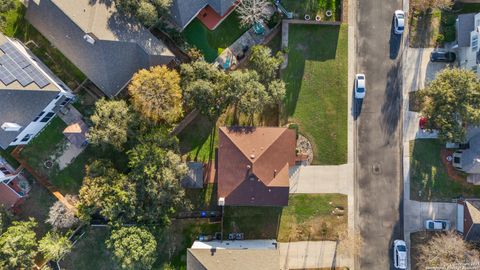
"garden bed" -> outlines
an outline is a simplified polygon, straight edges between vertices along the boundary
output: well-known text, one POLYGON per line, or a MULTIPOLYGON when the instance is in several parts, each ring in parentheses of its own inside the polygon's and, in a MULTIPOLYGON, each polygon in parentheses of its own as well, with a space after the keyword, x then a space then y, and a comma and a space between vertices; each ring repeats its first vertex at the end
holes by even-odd
POLYGON ((304 19, 304 15, 309 15, 313 21, 318 14, 322 21, 340 21, 341 17, 342 7, 342 0, 311 0, 307 1, 291 0, 281 0, 281 4, 285 7, 288 12, 293 12, 295 18, 304 19), (327 10, 331 11, 332 15, 328 18, 326 15, 327 10))

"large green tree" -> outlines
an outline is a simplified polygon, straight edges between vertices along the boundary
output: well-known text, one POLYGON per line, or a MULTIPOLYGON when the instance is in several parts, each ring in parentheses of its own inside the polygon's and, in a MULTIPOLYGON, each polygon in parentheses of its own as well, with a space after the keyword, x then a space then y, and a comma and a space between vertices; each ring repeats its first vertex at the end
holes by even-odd
POLYGON ((101 161, 94 161, 92 164, 86 167, 86 175, 79 193, 79 202, 78 209, 82 219, 88 220, 91 214, 98 212, 113 223, 129 220, 135 215, 135 185, 128 179, 126 175, 120 173, 114 169, 111 162, 101 161))
POLYGON ((113 231, 110 237, 106 242, 107 247, 111 250, 119 264, 124 269, 151 269, 156 259, 156 250, 157 244, 153 235, 148 231, 139 227, 123 227, 113 231))
POLYGON ((171 216, 175 213, 178 208, 185 207, 184 191, 180 184, 181 179, 186 176, 187 170, 186 165, 181 160, 180 156, 170 149, 165 149, 154 143, 140 143, 129 152, 129 165, 131 169, 130 178, 136 185, 137 206, 136 209, 136 219, 142 223, 152 223, 162 225, 169 224, 171 216))
POLYGON ((252 123, 255 113, 261 113, 266 106, 270 105, 273 101, 264 85, 261 82, 260 84, 258 75, 255 71, 251 70, 238 70, 230 73, 231 78, 230 82, 232 91, 235 95, 236 105, 239 112, 243 113, 249 116, 252 123))
POLYGON ((57 261, 70 252, 72 248, 72 242, 65 236, 60 235, 58 232, 49 232, 39 241, 39 245, 38 249, 40 253, 42 253, 45 259, 57 261))
POLYGON ((150 26, 154 24, 158 21, 158 16, 156 8, 153 4, 146 0, 143 0, 139 2, 136 14, 137 17, 142 24, 146 26, 150 26))
POLYGON ((34 259, 37 253, 36 249, 37 245, 36 235, 34 229, 38 224, 32 219, 28 221, 14 221, 10 227, 2 234, 0 236, 0 269, 32 269, 34 265, 34 259))
POLYGON ((105 145, 109 144, 113 146, 118 150, 122 150, 124 145, 128 138, 129 125, 130 125, 132 119, 132 115, 127 104, 124 100, 107 100, 103 98, 96 102, 95 107, 95 112, 90 118, 92 122, 92 126, 88 132, 87 136, 91 143, 96 144, 105 145))
POLYGON ((438 129, 440 138, 445 141, 458 142, 464 142, 466 137, 466 132, 468 125, 478 125, 480 122, 480 82, 475 73, 471 71, 463 69, 454 68, 452 69, 446 69, 438 73, 435 79, 428 84, 426 88, 419 91, 420 96, 423 100, 423 107, 420 113, 427 118, 427 128, 438 129))
POLYGON ((232 102, 232 93, 228 88, 228 75, 214 67, 214 66, 204 61, 197 61, 190 64, 182 64, 181 69, 182 85, 183 93, 185 100, 188 105, 197 109, 204 115, 210 118, 210 120, 215 121, 228 107, 232 102))
POLYGON ((149 69, 150 70, 143 69, 135 73, 128 88, 133 108, 147 119, 155 123, 160 123, 173 124, 183 115, 182 106, 182 96, 180 86, 180 76, 175 70, 171 70, 164 66, 156 66, 149 69))
POLYGON ((278 77, 278 70, 284 59, 282 53, 278 52, 276 56, 273 56, 270 48, 262 45, 254 45, 251 50, 251 54, 249 60, 249 66, 257 72, 260 77, 260 81, 265 84, 266 84, 274 80, 278 77))

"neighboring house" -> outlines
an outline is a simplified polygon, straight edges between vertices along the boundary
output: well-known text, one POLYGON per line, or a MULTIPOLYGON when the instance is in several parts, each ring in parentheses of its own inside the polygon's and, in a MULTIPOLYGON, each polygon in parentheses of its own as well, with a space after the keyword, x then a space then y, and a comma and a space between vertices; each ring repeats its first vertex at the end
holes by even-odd
POLYGON ((456 49, 458 62, 460 67, 465 69, 472 70, 479 75, 480 73, 478 66, 480 63, 479 42, 480 28, 480 13, 474 14, 473 12, 468 14, 463 14, 459 15, 456 21, 456 40, 457 44, 452 48, 456 49))
POLYGON ((463 234, 464 240, 472 242, 480 242, 480 199, 465 199, 467 200, 462 200, 457 203, 457 231, 463 234))
POLYGON ((468 142, 468 149, 458 150, 453 154, 453 166, 457 169, 462 171, 468 174, 480 174, 480 133, 471 138, 468 142))
POLYGON ((211 30, 215 29, 235 8, 241 0, 174 0, 170 9, 171 16, 173 20, 181 30, 185 29, 188 24, 197 17, 211 30))
POLYGON ((220 127, 219 136, 217 177, 218 181, 218 205, 270 206, 288 206, 289 186, 289 168, 295 165, 296 159, 296 137, 295 130, 275 127, 240 127, 234 128, 220 127))
POLYGON ((114 1, 86 0, 29 0, 26 16, 27 20, 37 29, 96 85, 109 97, 117 95, 130 81, 134 73, 141 69, 157 65, 168 64, 173 60, 174 56, 164 43, 156 38, 145 28, 136 21, 120 14, 116 10, 114 1))
POLYGON ((21 180, 20 181, 18 172, 13 169, 9 164, 0 157, 0 205, 9 209, 13 208, 18 205, 23 201, 27 194, 29 189, 29 186, 25 179, 21 180))
POLYGON ((276 270, 280 269, 280 259, 276 241, 274 240, 244 240, 242 241, 217 241, 205 242, 195 241, 191 248, 187 249, 187 270, 243 270, 247 269, 252 270, 276 270))
POLYGON ((72 100, 73 96, 68 87, 59 79, 37 58, 20 42, 0 34, 0 147, 4 149, 10 146, 26 144, 41 131, 54 116, 58 110, 72 100))

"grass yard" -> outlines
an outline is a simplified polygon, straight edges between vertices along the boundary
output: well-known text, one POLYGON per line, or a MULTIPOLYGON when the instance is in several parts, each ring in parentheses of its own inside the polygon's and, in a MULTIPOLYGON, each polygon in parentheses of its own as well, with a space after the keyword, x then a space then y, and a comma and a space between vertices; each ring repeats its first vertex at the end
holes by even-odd
POLYGON ((57 116, 56 116, 28 145, 26 145, 20 154, 21 158, 27 161, 29 165, 33 167, 37 172, 48 176, 50 170, 54 170, 54 168, 47 170, 43 163, 47 160, 55 160, 56 155, 60 154, 67 141, 62 132, 66 128, 66 124, 57 116))
POLYGON ((217 184, 213 184, 209 183, 204 188, 200 189, 185 189, 186 198, 191 202, 192 206, 192 211, 205 210, 219 210, 217 203, 217 196, 216 198, 217 190, 217 184))
POLYGON ((311 19, 314 20, 316 15, 320 15, 322 21, 340 21, 342 4, 342 0, 282 0, 281 2, 288 12, 293 12, 295 17, 298 18, 303 19, 306 14, 310 15, 311 19), (332 15, 330 18, 326 17, 326 13, 327 9, 332 11, 332 15))
POLYGON ((207 162, 215 159, 215 149, 218 145, 218 131, 214 125, 205 117, 200 115, 195 119, 177 136, 180 142, 180 151, 182 155, 186 155, 187 160, 202 162, 207 162))
POLYGON ((243 232, 246 239, 265 239, 274 238, 281 242, 313 240, 335 240, 339 233, 347 230, 347 196, 339 194, 299 194, 290 196, 288 207, 283 208, 279 207, 225 207, 224 223, 225 233, 236 232, 243 232), (336 207, 343 208, 342 213, 336 214, 331 213, 336 207))
POLYGON ((348 74, 347 39, 347 25, 335 26, 301 25, 290 25, 289 32, 289 43, 288 66, 282 73, 282 77, 287 85, 287 90, 285 104, 285 113, 288 120, 297 123, 300 128, 300 133, 306 136, 311 142, 314 148, 314 164, 331 165, 343 164, 347 162, 347 129, 348 99, 347 78, 348 74))
POLYGON ((62 133, 66 125, 59 117, 55 117, 44 130, 25 147, 20 154, 36 172, 44 175, 58 188, 62 194, 77 194, 85 175, 85 166, 95 159, 107 159, 112 161, 117 169, 123 172, 127 167, 127 158, 125 153, 121 153, 111 148, 105 149, 92 145, 90 145, 73 161, 67 167, 60 171, 56 163, 52 168, 48 169, 43 165, 46 160, 51 160, 55 161, 63 152, 67 143, 67 139, 62 133))
POLYGON ((105 227, 90 227, 87 231, 77 242, 70 253, 64 257, 65 258, 59 262, 62 269, 90 270, 91 269, 101 270, 120 269, 112 258, 112 254, 106 249, 105 241, 109 235, 109 229, 105 227))
POLYGON ((194 46, 201 50, 204 55, 206 61, 213 62, 220 53, 218 52, 228 47, 242 35, 247 29, 240 27, 240 22, 236 12, 232 12, 215 30, 211 31, 207 28, 197 19, 193 20, 182 33, 185 39, 189 44, 194 46))
POLYGON ((35 44, 31 43, 28 46, 35 55, 46 65, 64 82, 72 89, 75 89, 86 77, 83 73, 66 58, 61 52, 51 45, 49 41, 38 32, 24 17, 26 9, 19 1, 16 1, 16 8, 2 15, 6 18, 6 23, 2 30, 7 36, 14 37, 25 43, 32 40, 35 44))
POLYGON ((7 147, 9 148, 5 149, 0 148, 0 157, 1 157, 7 161, 12 167, 16 169, 20 165, 18 161, 11 155, 12 150, 13 152, 14 147, 7 147))
POLYGON ((472 13, 480 12, 480 4, 476 3, 464 3, 456 2, 451 10, 445 10, 435 9, 426 14, 422 14, 411 11, 409 21, 410 47, 420 48, 429 47, 434 47, 438 45, 441 45, 445 42, 453 42, 456 38, 456 32, 455 25, 456 19, 459 14, 472 13))
POLYGON ((480 197, 480 186, 476 186, 469 184, 464 180, 460 181, 451 179, 448 175, 446 169, 442 163, 440 153, 443 145, 439 140, 433 139, 414 140, 410 144, 411 163, 410 174, 410 196, 412 200, 427 201, 450 201, 454 198, 461 196, 468 197, 480 197))

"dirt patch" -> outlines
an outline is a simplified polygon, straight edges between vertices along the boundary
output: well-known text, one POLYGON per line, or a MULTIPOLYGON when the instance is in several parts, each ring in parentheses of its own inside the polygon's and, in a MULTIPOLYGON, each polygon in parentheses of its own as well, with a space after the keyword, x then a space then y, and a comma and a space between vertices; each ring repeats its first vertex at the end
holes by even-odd
POLYGON ((440 33, 441 15, 441 11, 434 11, 430 13, 424 14, 420 14, 410 9, 409 27, 410 41, 410 47, 417 48, 435 47, 438 43, 437 40, 441 39, 439 35, 440 33))

